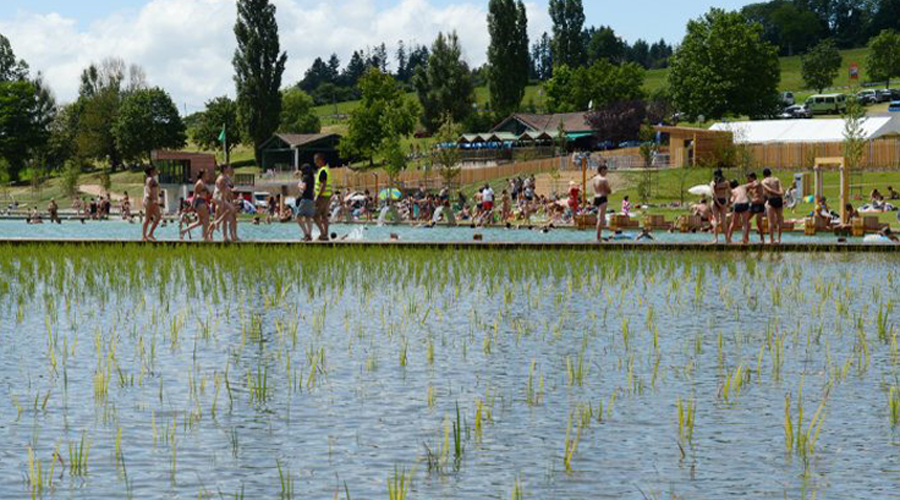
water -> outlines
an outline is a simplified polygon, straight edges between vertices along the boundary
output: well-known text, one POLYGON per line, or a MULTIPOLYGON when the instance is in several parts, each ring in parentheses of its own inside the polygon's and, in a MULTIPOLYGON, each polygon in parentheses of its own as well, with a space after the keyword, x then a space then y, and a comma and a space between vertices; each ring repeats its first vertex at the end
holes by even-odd
POLYGON ((878 312, 896 324, 897 256, 815 254, 767 255, 758 261, 742 255, 691 255, 559 253, 363 250, 353 253, 318 248, 250 255, 238 248, 77 249, 54 247, 0 248, 0 498, 28 498, 28 448, 32 446, 46 473, 57 445, 68 463, 68 445, 85 436, 91 445, 87 475, 75 477, 58 466, 47 498, 230 498, 243 489, 246 498, 279 498, 278 464, 292 472, 297 498, 343 498, 344 484, 353 498, 387 498, 386 480, 397 467, 414 471, 410 498, 507 499, 518 477, 527 498, 886 498, 895 494, 900 473, 899 434, 889 423, 886 387, 899 384, 896 345, 879 338, 878 312), (806 426, 827 394, 820 438, 808 464, 785 449, 785 394, 793 395, 792 417, 802 384, 806 426), (428 470, 425 447, 439 449, 458 405, 462 417, 464 453, 457 465, 450 451, 440 472, 428 470), (696 424, 692 442, 678 436, 676 399, 696 400, 696 424), (563 456, 570 417, 574 439, 585 406, 594 410, 582 429, 571 472, 566 472, 563 456), (740 366, 751 372, 739 395, 723 396, 724 380, 740 366), (268 397, 255 397, 250 380, 266 373, 268 397), (580 382, 568 374, 581 356, 585 372, 580 382), (110 378, 107 395, 97 394, 98 376, 110 378), (475 432, 477 404, 482 403, 482 432, 475 432), (121 460, 116 457, 115 436, 121 427, 121 460))
MULTIPOLYGON (((485 242, 563 243, 590 243, 596 241, 595 231, 577 231, 569 229, 557 229, 544 233, 538 228, 522 229, 454 227, 439 226, 432 228, 403 225, 355 225, 337 224, 331 226, 331 232, 357 241, 390 242, 392 233, 398 236, 401 242, 471 242, 476 234, 482 235, 485 242)), ((141 226, 118 221, 81 223, 69 222, 59 225, 28 225, 23 221, 0 221, 0 238, 68 239, 115 240, 141 240, 141 226)), ((239 226, 239 238, 251 241, 301 240, 302 234, 297 224, 256 225, 245 223, 239 226)), ((711 242, 711 234, 689 234, 654 232, 655 242, 711 242)), ((832 234, 822 234, 810 237, 795 233, 785 233, 784 243, 835 243, 838 239, 832 234)), ((165 227, 159 226, 156 237, 161 241, 175 241, 179 239, 178 224, 170 224, 165 227)), ((637 232, 626 233, 627 241, 632 241, 637 232)), ((863 238, 851 238, 850 242, 863 243, 863 238)), ((195 240, 201 236, 199 230, 192 235, 195 240)), ((754 233, 751 241, 758 241, 758 235, 754 233)), ((608 237, 612 234, 607 231, 604 235, 608 237)), ((221 240, 221 234, 217 233, 217 239, 221 240)))

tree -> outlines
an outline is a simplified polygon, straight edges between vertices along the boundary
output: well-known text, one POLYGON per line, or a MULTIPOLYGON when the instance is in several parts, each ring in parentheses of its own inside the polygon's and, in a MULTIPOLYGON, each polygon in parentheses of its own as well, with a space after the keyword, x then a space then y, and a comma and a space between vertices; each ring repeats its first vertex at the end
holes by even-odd
POLYGON ((317 57, 310 68, 306 72, 303 79, 296 85, 301 89, 307 92, 312 92, 322 85, 328 83, 334 83, 335 78, 329 65, 322 59, 322 58, 317 57))
POLYGON ((507 116, 517 111, 523 98, 528 81, 529 65, 529 43, 527 31, 527 15, 524 4, 519 0, 491 0, 489 4, 488 27, 491 40, 488 50, 488 77, 492 108, 500 116, 507 116))
POLYGON ((594 28, 589 29, 586 33, 587 43, 587 56, 588 64, 592 64, 601 59, 606 59, 611 62, 616 63, 621 63, 625 61, 628 48, 627 44, 620 38, 619 38, 611 27, 602 26, 598 29, 594 28))
POLYGON ((320 120, 314 111, 314 103, 311 97, 301 90, 296 88, 292 88, 284 92, 282 96, 282 102, 281 123, 279 129, 280 132, 295 134, 308 134, 319 133, 321 126, 320 120))
POLYGON ((347 135, 341 139, 339 147, 343 158, 360 158, 369 160, 369 166, 373 168, 375 155, 396 154, 400 148, 399 141, 396 145, 388 143, 402 137, 412 135, 419 112, 416 103, 407 99, 394 78, 373 67, 360 80, 359 85, 362 96, 358 107, 351 113, 347 135))
POLYGON ((552 77, 553 73, 553 62, 551 46, 551 37, 545 32, 538 41, 536 41, 532 48, 532 78, 539 81, 545 81, 552 77))
POLYGON ((583 7, 581 0, 550 0, 549 7, 550 14, 553 24, 553 59, 556 65, 566 65, 573 68, 581 66, 586 60, 586 53, 583 34, 585 18, 583 7))
POLYGON ((201 113, 196 127, 191 130, 191 140, 206 151, 216 151, 224 146, 219 139, 224 129, 226 133, 226 143, 229 154, 241 141, 239 130, 237 104, 227 96, 221 96, 206 102, 205 110, 201 113))
POLYGON ((17 59, 11 45, 10 41, 4 35, 0 34, 0 82, 10 82, 22 80, 27 78, 29 72, 29 68, 26 62, 21 59, 17 59))
POLYGON ((587 118, 598 140, 611 142, 617 144, 624 141, 630 141, 641 139, 641 133, 642 127, 648 124, 661 122, 663 117, 658 114, 660 107, 641 100, 615 102, 605 106, 596 111, 589 114, 587 118))
POLYGON ((275 17, 276 9, 268 0, 238 0, 237 6, 238 18, 234 29, 237 41, 237 48, 234 55, 233 62, 235 73, 239 122, 247 142, 253 144, 257 164, 261 164, 260 149, 262 143, 269 139, 279 126, 282 102, 280 89, 288 55, 280 50, 280 46, 277 21, 275 17))
POLYGON ((671 68, 667 78, 675 105, 690 118, 703 117, 718 119, 728 115, 758 117, 768 116, 776 111, 778 106, 777 90, 780 79, 780 70, 777 47, 761 39, 762 29, 758 23, 751 23, 740 13, 713 9, 704 16, 688 23, 686 36, 670 61, 671 68))
POLYGON ((824 89, 830 87, 837 77, 842 65, 842 58, 838 49, 832 40, 825 40, 820 43, 801 58, 801 71, 804 82, 807 88, 815 89, 818 93, 822 93, 824 89))
POLYGON ((892 30, 883 30, 880 34, 870 40, 868 46, 870 50, 867 63, 870 81, 886 81, 886 88, 890 88, 890 80, 895 77, 900 77, 900 34, 892 30))
POLYGON ((123 157, 116 142, 112 129, 117 120, 122 100, 131 93, 146 88, 146 77, 143 69, 135 65, 128 66, 122 59, 108 58, 97 64, 92 63, 81 73, 79 97, 72 110, 75 131, 74 138, 76 154, 80 158, 108 162, 113 171, 121 166, 123 157))
POLYGON ((644 39, 639 39, 627 50, 627 59, 629 62, 633 62, 640 65, 646 69, 650 69, 652 66, 650 55, 650 46, 644 39))
POLYGON ((461 133, 459 125, 454 121, 450 115, 445 115, 435 137, 437 143, 432 149, 432 164, 437 168, 445 186, 450 186, 455 185, 461 171, 460 162, 460 153, 456 143, 461 133))
POLYGON ((432 47, 427 65, 418 69, 413 81, 423 112, 421 122, 431 134, 439 128, 446 115, 458 122, 465 120, 472 111, 472 105, 474 101, 474 88, 469 67, 462 58, 462 51, 456 32, 449 35, 439 34, 432 47))
POLYGON ((555 69, 553 77, 545 85, 550 112, 573 112, 599 109, 616 102, 640 100, 644 98, 643 85, 646 71, 635 63, 615 65, 602 58, 591 66, 571 69, 567 66, 559 66, 555 69))
POLYGON ((23 79, 9 82, 0 82, 0 157, 3 161, 4 172, 6 179, 11 182, 16 182, 30 157, 34 148, 41 144, 42 134, 37 120, 38 106, 34 84, 27 80, 23 79))
POLYGON ((152 88, 133 92, 123 100, 117 121, 112 128, 118 146, 124 157, 131 159, 145 157, 152 162, 151 151, 159 149, 179 149, 185 146, 186 140, 185 126, 171 97, 161 88, 152 88))
POLYGON ((351 87, 355 87, 360 79, 366 71, 367 66, 364 58, 362 52, 354 51, 348 64, 341 75, 342 84, 351 87))

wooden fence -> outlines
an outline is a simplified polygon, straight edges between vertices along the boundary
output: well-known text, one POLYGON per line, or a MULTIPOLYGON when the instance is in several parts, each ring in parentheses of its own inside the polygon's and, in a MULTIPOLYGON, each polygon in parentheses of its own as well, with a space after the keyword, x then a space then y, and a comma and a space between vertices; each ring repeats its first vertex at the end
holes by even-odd
MULTIPOLYGON (((755 162, 755 166, 760 168, 767 167, 779 169, 798 168, 810 168, 814 165, 816 157, 843 157, 843 143, 825 143, 811 144, 795 143, 793 144, 762 144, 746 146, 755 162)), ((881 169, 900 169, 900 139, 879 139, 866 143, 860 165, 864 168, 881 169)))
MULTIPOLYGON (((488 167, 474 168, 466 168, 459 171, 454 187, 492 181, 498 179, 520 176, 535 175, 550 172, 561 167, 567 169, 570 158, 565 157, 530 161, 526 162, 517 162, 488 167)), ((331 169, 335 186, 344 190, 362 191, 367 189, 373 191, 390 186, 390 180, 387 174, 381 170, 377 170, 362 172, 355 172, 349 169, 331 169)), ((421 185, 429 189, 438 189, 444 187, 444 181, 438 171, 407 170, 398 176, 398 188, 415 188, 421 185)))

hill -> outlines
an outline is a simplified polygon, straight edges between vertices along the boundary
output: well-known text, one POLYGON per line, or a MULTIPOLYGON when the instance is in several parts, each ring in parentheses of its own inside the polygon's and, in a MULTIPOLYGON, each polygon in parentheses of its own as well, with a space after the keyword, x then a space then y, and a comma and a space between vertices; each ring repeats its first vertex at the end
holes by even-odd
MULTIPOLYGON (((801 72, 801 56, 796 56, 781 58, 781 81, 780 90, 796 92, 798 101, 813 93, 803 88, 801 72)), ((849 65, 854 61, 864 67, 868 54, 868 48, 846 50, 841 52, 843 60, 842 69, 835 83, 835 88, 845 88, 850 85, 849 72, 849 65)), ((320 106, 314 109, 323 121, 323 125, 328 126, 339 125, 342 120, 334 120, 334 115, 347 115, 358 106, 358 101, 349 101, 332 105, 320 106)), ((646 71, 645 90, 651 92, 664 86, 668 75, 668 69, 646 71)), ((532 103, 539 109, 544 106, 544 96, 540 85, 532 85, 527 87, 523 105, 527 107, 532 103)), ((475 89, 476 101, 479 107, 485 106, 489 99, 488 88, 483 86, 475 89)), ((409 93, 408 98, 415 99, 415 93, 409 93)), ((863 68, 863 79, 866 74, 863 68)))

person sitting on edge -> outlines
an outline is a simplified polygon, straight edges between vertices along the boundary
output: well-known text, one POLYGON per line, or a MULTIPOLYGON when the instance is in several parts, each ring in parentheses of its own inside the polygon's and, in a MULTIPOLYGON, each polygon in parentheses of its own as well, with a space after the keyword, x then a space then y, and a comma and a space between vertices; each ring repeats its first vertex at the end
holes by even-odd
POLYGON ((887 191, 889 200, 900 200, 900 193, 894 190, 892 186, 888 186, 887 191))

